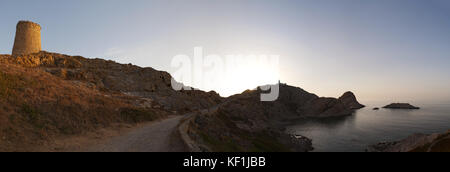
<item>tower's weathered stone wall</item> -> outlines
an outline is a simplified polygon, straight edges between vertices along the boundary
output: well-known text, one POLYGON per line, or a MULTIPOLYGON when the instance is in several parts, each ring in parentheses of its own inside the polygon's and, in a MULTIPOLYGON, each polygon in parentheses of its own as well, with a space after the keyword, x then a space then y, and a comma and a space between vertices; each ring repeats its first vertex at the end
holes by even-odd
POLYGON ((28 21, 19 21, 16 28, 16 33, 15 40, 13 48, 12 55, 15 56, 27 54, 36 53, 41 51, 41 26, 38 24, 28 21))

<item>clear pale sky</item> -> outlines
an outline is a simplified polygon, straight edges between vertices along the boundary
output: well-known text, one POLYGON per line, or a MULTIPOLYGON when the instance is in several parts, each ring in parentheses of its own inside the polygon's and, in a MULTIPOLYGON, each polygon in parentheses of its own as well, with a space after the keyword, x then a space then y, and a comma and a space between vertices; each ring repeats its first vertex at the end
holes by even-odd
MULTIPOLYGON (((30 20, 43 25, 42 40, 44 50, 72 55, 110 59, 123 63, 129 63, 171 72, 176 71, 170 65, 172 57, 178 54, 192 55, 194 46, 202 46, 206 53, 222 54, 233 53, 280 54, 280 76, 282 82, 301 87, 320 96, 336 97, 349 90, 353 91, 362 102, 377 101, 389 102, 393 101, 406 102, 450 102, 450 1, 446 0, 277 0, 133 0, 123 0, 1 0, 0 5, 0 54, 11 54, 16 24, 19 20, 30 20)), ((225 89, 240 83, 233 83, 217 89, 222 95, 231 94, 225 89)))

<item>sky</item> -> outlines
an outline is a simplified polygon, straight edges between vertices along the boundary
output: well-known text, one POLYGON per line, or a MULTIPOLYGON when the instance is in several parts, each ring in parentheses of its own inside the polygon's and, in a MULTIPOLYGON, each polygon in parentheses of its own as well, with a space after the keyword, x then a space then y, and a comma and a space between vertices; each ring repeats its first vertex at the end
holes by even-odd
MULTIPOLYGON (((0 5, 0 54, 11 54, 16 24, 19 20, 29 20, 39 23, 42 27, 42 48, 47 51, 93 58, 102 58, 167 71, 172 74, 180 70, 171 65, 174 56, 182 54, 194 57, 194 47, 202 47, 204 54, 216 54, 223 57, 229 54, 279 55, 279 81, 299 87, 321 96, 330 97, 338 97, 346 91, 353 91, 362 102, 380 101, 385 102, 425 102, 450 103, 450 1, 444 0, 260 0, 71 0, 1 0, 0 5)), ((201 85, 197 87, 207 91, 215 90, 225 97, 270 81, 260 77, 247 77, 252 70, 230 70, 231 79, 216 85, 201 85)))

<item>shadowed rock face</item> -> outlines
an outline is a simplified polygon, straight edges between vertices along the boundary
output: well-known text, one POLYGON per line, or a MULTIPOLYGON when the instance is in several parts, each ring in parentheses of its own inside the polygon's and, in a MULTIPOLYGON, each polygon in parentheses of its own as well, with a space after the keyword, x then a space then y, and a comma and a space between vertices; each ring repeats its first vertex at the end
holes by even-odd
POLYGON ((360 104, 357 100, 355 95, 351 92, 347 92, 339 98, 340 102, 341 100, 343 104, 348 107, 352 109, 360 109, 365 107, 365 105, 360 104))
POLYGON ((279 99, 275 102, 278 102, 286 106, 291 110, 297 114, 297 116, 306 117, 330 117, 351 115, 354 109, 359 109, 365 106, 360 104, 356 101, 356 97, 351 92, 347 92, 344 96, 339 99, 334 98, 320 97, 314 94, 308 92, 300 88, 281 84, 280 87, 280 94, 279 99))
POLYGON ((382 108, 395 109, 419 109, 421 108, 417 107, 411 105, 407 103, 393 103, 389 105, 388 105, 382 108))

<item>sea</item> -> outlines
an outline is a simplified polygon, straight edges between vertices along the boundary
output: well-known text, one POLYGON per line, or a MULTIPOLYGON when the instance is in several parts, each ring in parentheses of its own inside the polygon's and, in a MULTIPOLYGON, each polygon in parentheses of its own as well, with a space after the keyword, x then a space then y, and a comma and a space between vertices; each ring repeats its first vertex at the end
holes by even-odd
POLYGON ((318 119, 306 119, 294 121, 287 127, 286 132, 305 136, 313 140, 314 152, 364 152, 368 146, 381 142, 390 141, 397 141, 405 138, 415 133, 423 133, 425 134, 440 133, 450 130, 450 104, 413 104, 422 108, 418 110, 394 109, 387 109, 373 110, 374 107, 380 106, 370 105, 365 108, 356 110, 352 116, 318 119))

